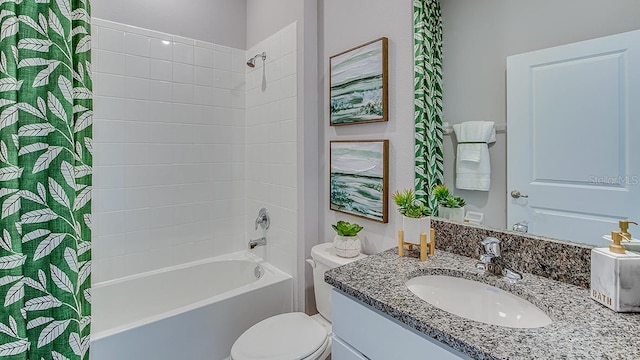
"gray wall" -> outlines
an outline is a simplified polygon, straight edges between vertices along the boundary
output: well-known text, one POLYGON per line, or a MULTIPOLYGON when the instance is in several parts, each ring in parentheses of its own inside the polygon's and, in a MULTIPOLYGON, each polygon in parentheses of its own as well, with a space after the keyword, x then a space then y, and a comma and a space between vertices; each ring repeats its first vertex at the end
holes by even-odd
POLYGON ((246 22, 247 4, 246 0, 183 0, 179 1, 171 0, 92 0, 92 16, 103 19, 153 30, 187 37, 241 49, 246 49, 246 22))
MULTIPOLYGON (((330 225, 340 219, 359 222, 364 225, 365 251, 374 252, 394 245, 400 219, 393 203, 389 209, 390 221, 388 225, 375 223, 328 210, 328 142, 333 139, 365 139, 386 138, 391 140, 390 167, 390 190, 412 187, 413 181, 413 94, 412 14, 411 1, 318 0, 320 83, 320 216, 320 242, 329 241, 334 237, 330 225), (328 58, 334 54, 380 36, 388 36, 390 46, 390 122, 333 128, 328 126, 327 114, 328 102, 328 58)), ((640 28, 640 1, 634 0, 481 0, 441 0, 444 29, 444 120, 453 123, 476 120, 490 120, 503 125, 506 121, 506 56, 640 28)), ((454 188, 455 136, 445 136, 445 182, 468 201, 470 209, 483 211, 488 225, 502 227, 506 226, 506 133, 498 134, 496 143, 490 147, 492 166, 492 188, 490 192, 461 191, 454 188)))
POLYGON ((323 125, 318 121, 319 115, 319 84, 318 53, 319 49, 318 6, 317 0, 303 0, 304 5, 302 9, 302 25, 298 24, 298 29, 304 31, 299 37, 299 50, 298 63, 301 64, 298 73, 298 113, 301 118, 298 129, 298 179, 299 189, 298 197, 300 217, 305 220, 299 224, 300 245, 298 251, 298 273, 300 277, 298 290, 299 302, 304 308, 300 307, 300 311, 305 310, 309 313, 315 313, 315 301, 313 289, 313 271, 304 260, 310 257, 312 247, 319 243, 319 156, 319 132, 323 125))
POLYGON ((246 0, 247 6, 246 16, 247 22, 247 27, 246 40, 247 48, 250 48, 270 35, 295 21, 302 20, 302 11, 304 5, 304 1, 296 0, 246 0))
POLYGON ((389 203, 389 224, 383 224, 341 213, 329 210, 329 155, 328 146, 330 140, 390 139, 389 170, 389 188, 391 192, 397 189, 413 188, 414 178, 413 166, 414 162, 413 75, 413 42, 412 1, 366 0, 318 0, 319 5, 320 47, 320 77, 321 90, 319 98, 322 100, 320 108, 321 141, 320 192, 320 242, 332 241, 335 235, 330 225, 340 220, 355 222, 365 227, 361 234, 365 253, 374 253, 397 245, 396 232, 400 228, 402 219, 394 204, 389 203), (334 127, 330 127, 328 119, 329 99, 329 57, 348 49, 384 36, 389 39, 389 122, 334 127))
MULTIPOLYGON (((442 0, 444 35, 444 120, 453 123, 476 120, 488 120, 503 124, 506 120, 506 57, 511 55, 632 30, 640 29, 640 1, 636 0, 481 0, 442 0)), ((488 225, 502 227, 506 226, 506 134, 498 134, 496 144, 490 147, 492 167, 492 187, 490 193, 454 190, 460 195, 467 199, 471 209, 476 208, 484 212, 488 225)), ((445 137, 446 184, 453 186, 455 136, 445 137)))

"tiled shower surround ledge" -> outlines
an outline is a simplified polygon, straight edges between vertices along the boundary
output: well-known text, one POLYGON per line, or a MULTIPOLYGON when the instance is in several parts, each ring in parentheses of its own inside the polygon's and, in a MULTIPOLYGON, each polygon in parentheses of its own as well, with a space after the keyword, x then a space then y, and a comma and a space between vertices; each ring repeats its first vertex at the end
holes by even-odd
MULTIPOLYGON (((590 299, 586 288, 526 273, 523 280, 515 283, 487 274, 475 268, 476 258, 465 257, 439 249, 425 262, 420 262, 415 252, 411 256, 400 258, 395 248, 326 272, 325 281, 339 290, 418 331, 476 359, 640 359, 640 314, 618 314, 602 306, 590 299), (405 282, 410 278, 426 274, 450 275, 483 282, 513 293, 529 301, 547 313, 554 323, 541 328, 517 329, 490 325, 462 318, 439 309, 420 299, 406 288, 405 282)), ((535 271, 547 271, 550 277, 572 280, 571 269, 563 270, 559 264, 551 269, 540 268, 535 271)), ((567 258, 566 267, 575 266, 579 261, 569 259, 570 255, 564 254, 559 259, 567 258)), ((442 231, 436 238, 440 238, 449 225, 441 222, 434 226, 442 231)), ((447 247, 463 246, 462 242, 452 241, 448 245, 446 240, 441 243, 447 247)), ((498 233, 500 239, 508 243, 515 240, 498 233)), ((555 252, 560 243, 552 243, 551 247, 555 252)), ((541 252, 546 251, 543 243, 539 243, 541 252)), ((518 269, 531 269, 527 266, 518 269)), ((532 250, 522 249, 527 253, 532 250)))

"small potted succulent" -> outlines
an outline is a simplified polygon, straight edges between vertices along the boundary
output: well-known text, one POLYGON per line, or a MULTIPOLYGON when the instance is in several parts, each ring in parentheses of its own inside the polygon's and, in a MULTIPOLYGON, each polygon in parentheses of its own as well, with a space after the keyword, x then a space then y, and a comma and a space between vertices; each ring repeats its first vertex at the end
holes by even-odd
POLYGON ((336 231, 337 234, 334 239, 333 246, 338 256, 349 258, 355 257, 359 255, 361 251, 361 242, 357 234, 364 228, 357 224, 344 221, 339 221, 335 224, 332 224, 332 228, 336 231))
POLYGON ((415 192, 411 189, 406 189, 408 190, 397 191, 392 194, 392 199, 398 207, 398 211, 403 215, 403 223, 402 228, 404 232, 405 241, 415 243, 419 242, 421 233, 429 234, 430 228, 430 218, 431 212, 429 208, 420 201, 415 198, 415 192))
POLYGON ((438 185, 433 189, 433 193, 438 202, 438 216, 444 218, 450 219, 451 220, 463 222, 465 210, 464 206, 466 204, 464 199, 458 196, 453 196, 445 185, 438 185))

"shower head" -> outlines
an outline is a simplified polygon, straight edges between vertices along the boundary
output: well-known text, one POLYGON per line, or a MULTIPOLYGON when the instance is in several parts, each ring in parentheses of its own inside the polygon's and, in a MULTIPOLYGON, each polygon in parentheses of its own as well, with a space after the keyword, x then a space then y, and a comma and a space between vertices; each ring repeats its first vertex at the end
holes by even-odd
POLYGON ((257 54, 253 57, 248 60, 246 64, 251 68, 253 68, 255 67, 255 63, 257 59, 257 58, 261 57, 263 61, 263 63, 266 59, 266 52, 262 52, 261 54, 257 54))

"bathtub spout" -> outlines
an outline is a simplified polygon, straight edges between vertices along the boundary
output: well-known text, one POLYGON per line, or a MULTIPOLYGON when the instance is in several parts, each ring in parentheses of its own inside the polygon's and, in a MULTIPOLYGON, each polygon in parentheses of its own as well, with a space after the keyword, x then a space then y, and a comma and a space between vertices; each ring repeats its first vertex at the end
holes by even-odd
POLYGON ((261 238, 253 240, 250 240, 248 244, 249 245, 249 249, 253 249, 258 246, 262 246, 266 245, 266 237, 261 237, 261 238))

